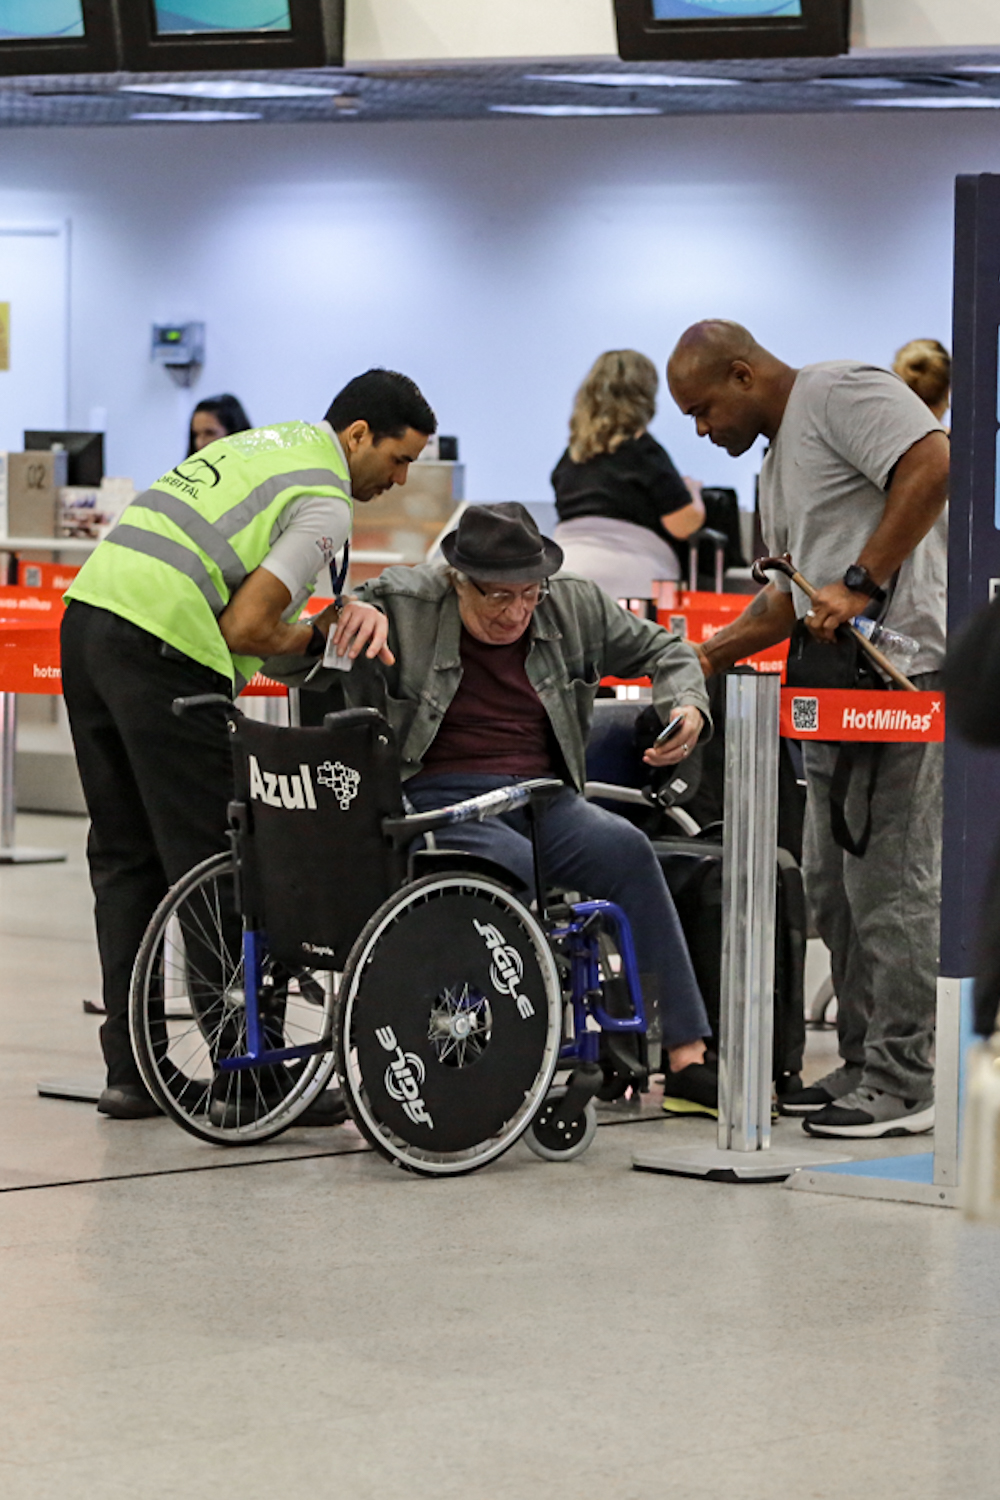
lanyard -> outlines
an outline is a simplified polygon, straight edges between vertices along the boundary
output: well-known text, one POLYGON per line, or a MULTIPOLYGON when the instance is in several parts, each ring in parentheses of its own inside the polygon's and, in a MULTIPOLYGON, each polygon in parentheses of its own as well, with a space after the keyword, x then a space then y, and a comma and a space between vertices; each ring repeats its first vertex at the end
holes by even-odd
POLYGON ((350 544, 348 540, 344 545, 342 557, 342 563, 335 576, 331 573, 334 599, 337 604, 341 602, 343 591, 349 568, 350 558, 350 544))

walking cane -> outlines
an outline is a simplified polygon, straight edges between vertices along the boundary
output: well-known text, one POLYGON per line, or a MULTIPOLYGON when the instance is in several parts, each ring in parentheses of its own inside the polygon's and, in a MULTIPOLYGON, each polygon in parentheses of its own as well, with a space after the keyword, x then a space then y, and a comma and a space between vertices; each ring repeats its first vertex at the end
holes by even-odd
MULTIPOLYGON (((788 559, 776 557, 764 557, 753 562, 752 573, 755 581, 764 586, 769 582, 767 575, 768 571, 780 571, 805 593, 811 602, 815 601, 818 592, 797 570, 788 559)), ((919 691, 911 680, 904 675, 864 634, 851 624, 847 624, 847 628, 864 651, 880 670, 902 689, 913 692, 919 691)))

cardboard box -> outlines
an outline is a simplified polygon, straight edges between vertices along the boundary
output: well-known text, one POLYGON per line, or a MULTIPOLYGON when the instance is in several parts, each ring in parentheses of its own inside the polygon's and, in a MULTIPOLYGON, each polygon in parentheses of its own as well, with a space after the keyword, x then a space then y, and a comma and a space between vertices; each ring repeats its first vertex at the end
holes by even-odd
POLYGON ((11 536, 52 537, 56 535, 58 491, 66 482, 67 458, 66 453, 38 452, 10 452, 3 454, 0 468, 0 534, 11 536))

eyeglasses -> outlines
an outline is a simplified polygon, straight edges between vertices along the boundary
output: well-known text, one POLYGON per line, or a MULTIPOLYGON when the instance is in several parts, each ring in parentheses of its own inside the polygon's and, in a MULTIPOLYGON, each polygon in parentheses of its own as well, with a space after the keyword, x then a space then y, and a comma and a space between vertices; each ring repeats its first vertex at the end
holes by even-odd
POLYGON ((488 590, 470 577, 469 581, 481 595, 490 610, 501 612, 513 604, 522 604, 533 608, 550 595, 550 588, 547 582, 529 585, 521 590, 488 590))

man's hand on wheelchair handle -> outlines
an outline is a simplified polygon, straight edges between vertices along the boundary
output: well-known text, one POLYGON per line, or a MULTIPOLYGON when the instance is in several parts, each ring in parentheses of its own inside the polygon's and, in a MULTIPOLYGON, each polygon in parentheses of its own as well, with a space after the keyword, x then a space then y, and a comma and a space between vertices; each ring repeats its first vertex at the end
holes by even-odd
MULTIPOLYGON (((377 658, 386 665, 394 665, 395 657, 387 645, 388 621, 385 615, 373 605, 349 598, 345 600, 339 611, 324 611, 323 616, 330 614, 330 627, 338 651, 355 659, 364 653, 368 659, 377 658)), ((317 617, 317 624, 325 623, 322 617, 317 617)))
POLYGON ((684 721, 673 736, 660 747, 651 747, 643 755, 644 763, 653 767, 661 767, 675 764, 687 758, 698 742, 702 732, 704 721, 701 711, 695 706, 679 706, 674 712, 675 716, 683 713, 684 721))

